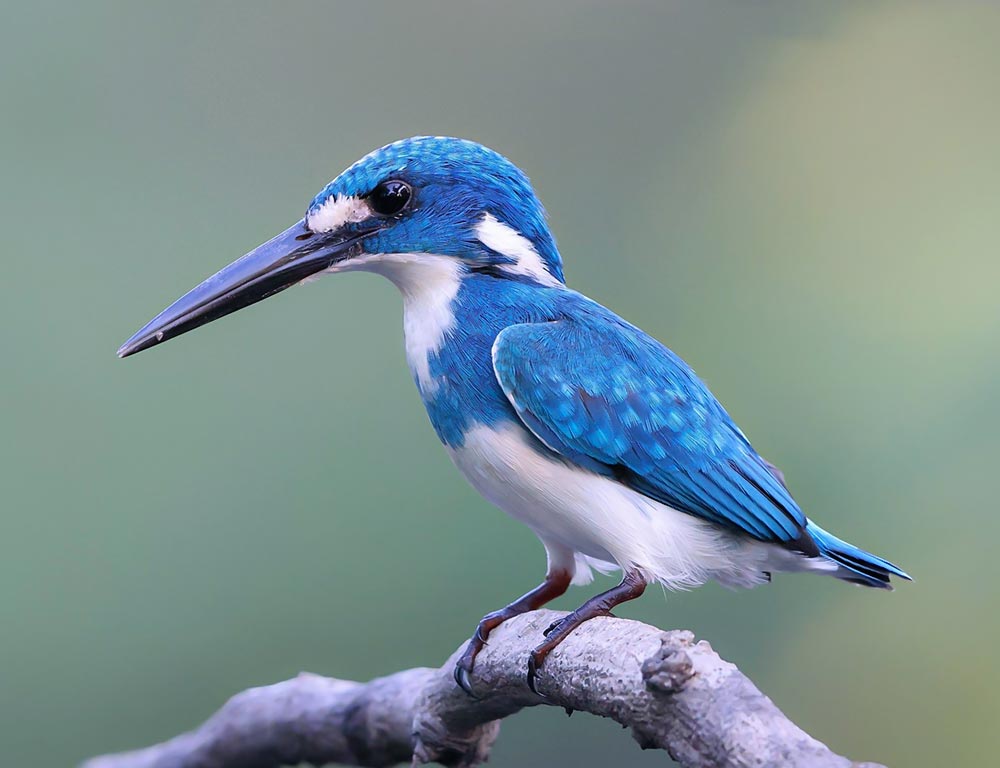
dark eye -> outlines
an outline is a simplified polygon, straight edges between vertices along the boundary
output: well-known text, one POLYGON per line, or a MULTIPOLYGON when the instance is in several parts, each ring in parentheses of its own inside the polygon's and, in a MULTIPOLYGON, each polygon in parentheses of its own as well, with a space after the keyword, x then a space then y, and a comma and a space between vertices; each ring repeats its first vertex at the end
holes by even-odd
POLYGON ((396 180, 391 180, 380 183, 370 194, 369 199, 371 207, 376 213, 387 216, 397 214, 405 208, 411 199, 411 188, 406 183, 396 180))

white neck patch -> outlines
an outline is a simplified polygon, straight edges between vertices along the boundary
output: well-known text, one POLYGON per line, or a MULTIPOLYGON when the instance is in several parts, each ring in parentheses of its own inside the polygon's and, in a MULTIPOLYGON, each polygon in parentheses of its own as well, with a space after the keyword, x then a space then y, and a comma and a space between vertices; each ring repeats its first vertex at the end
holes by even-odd
POLYGON ((401 292, 404 302, 404 336, 407 361, 423 394, 431 394, 437 389, 438 381, 430 373, 429 356, 439 351, 455 322, 452 304, 458 293, 464 268, 457 258, 423 253, 386 253, 382 254, 364 254, 333 266, 327 272, 368 271, 383 275, 393 282, 401 292))
POLYGON ((512 260, 512 264, 501 265, 500 268, 509 272, 529 276, 543 285, 556 286, 561 284, 546 268, 539 254, 530 241, 517 231, 487 212, 475 227, 476 238, 492 250, 512 260))
POLYGON ((346 224, 361 222, 371 217, 373 213, 366 199, 353 196, 329 196, 318 209, 307 214, 306 219, 306 225, 312 231, 318 233, 331 232, 346 224))

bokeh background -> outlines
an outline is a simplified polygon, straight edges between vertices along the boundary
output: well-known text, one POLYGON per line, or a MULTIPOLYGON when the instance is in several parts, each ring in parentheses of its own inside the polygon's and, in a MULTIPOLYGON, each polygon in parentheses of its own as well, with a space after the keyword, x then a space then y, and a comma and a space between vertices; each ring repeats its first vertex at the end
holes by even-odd
MULTIPOLYGON (((123 363, 113 352, 141 323, 204 277, 297 219, 314 193, 361 154, 396 138, 423 133, 464 135, 500 150, 528 171, 548 208, 571 282, 671 345, 696 367, 764 454, 783 468, 808 514, 842 536, 900 563, 917 578, 890 595, 812 577, 778 577, 770 587, 736 594, 713 586, 663 599, 657 589, 620 612, 663 627, 689 627, 740 666, 798 723, 842 753, 901 766, 987 765, 1000 749, 997 472, 1000 375, 1000 11, 994 3, 773 2, 596 3, 4 2, 0 32, 0 209, 3 220, 0 291, 0 748, 5 766, 67 767, 92 754, 144 745, 196 725, 235 691, 307 671, 363 679, 413 665, 439 664, 484 614, 537 582, 544 554, 530 532, 481 501, 453 469, 429 427, 401 354, 400 301, 389 283, 355 274, 298 289, 123 363)), ((613 723, 536 709, 506 722, 492 765, 663 765, 663 754, 643 753, 613 723)), ((557 605, 570 609, 594 591, 577 588, 557 605)))

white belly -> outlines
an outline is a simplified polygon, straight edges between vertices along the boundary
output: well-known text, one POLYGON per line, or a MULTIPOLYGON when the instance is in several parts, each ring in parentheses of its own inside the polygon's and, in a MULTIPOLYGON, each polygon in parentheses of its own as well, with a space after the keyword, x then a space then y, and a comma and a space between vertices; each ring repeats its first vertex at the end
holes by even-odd
POLYGON ((768 552, 773 548, 731 534, 711 524, 650 499, 610 479, 539 452, 534 446, 538 444, 521 425, 510 423, 495 429, 478 425, 467 433, 462 448, 448 450, 455 464, 481 495, 504 511, 531 527, 544 542, 561 545, 596 560, 639 569, 650 578, 675 589, 699 585, 713 578, 728 584, 748 586, 762 581, 768 552))

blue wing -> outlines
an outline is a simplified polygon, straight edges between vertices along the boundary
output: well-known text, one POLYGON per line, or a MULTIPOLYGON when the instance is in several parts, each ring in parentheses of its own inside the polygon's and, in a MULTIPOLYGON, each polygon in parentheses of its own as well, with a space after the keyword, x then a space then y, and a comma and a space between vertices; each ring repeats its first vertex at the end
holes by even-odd
POLYGON ((805 528, 807 521, 776 472, 756 452, 713 395, 682 360, 646 334, 612 315, 586 324, 571 319, 507 327, 498 335, 493 350, 494 369, 501 387, 526 426, 551 449, 574 463, 607 475, 662 503, 762 541, 777 542, 813 555, 816 548, 805 528))

